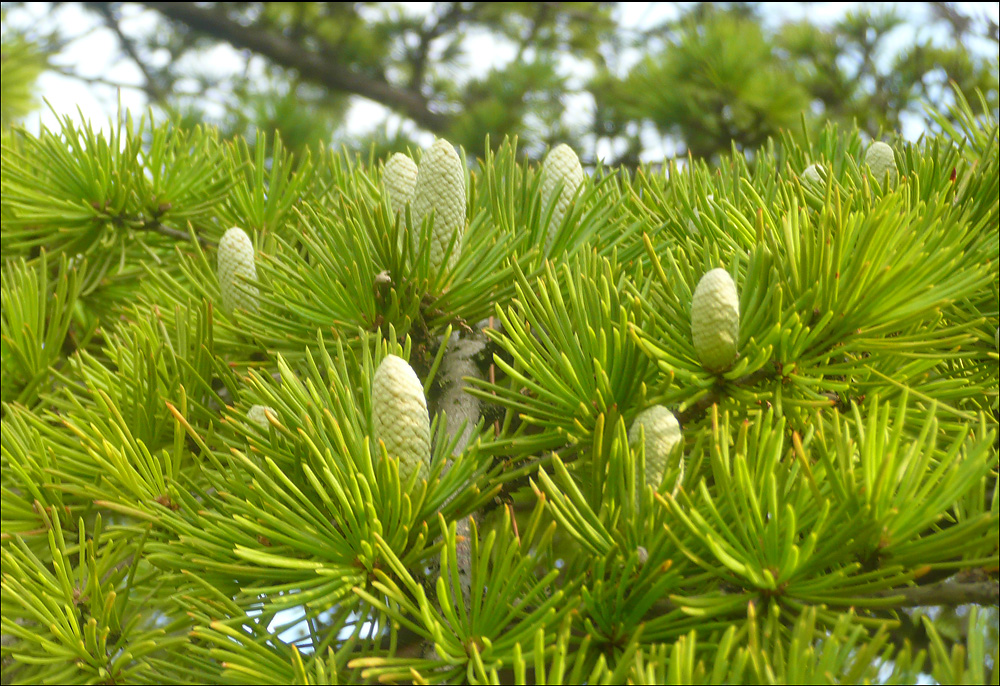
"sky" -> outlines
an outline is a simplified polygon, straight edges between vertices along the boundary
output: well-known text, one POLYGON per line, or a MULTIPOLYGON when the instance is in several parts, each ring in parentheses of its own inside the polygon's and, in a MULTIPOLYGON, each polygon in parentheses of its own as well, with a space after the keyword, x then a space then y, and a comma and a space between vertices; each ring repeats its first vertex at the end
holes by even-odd
MULTIPOLYGON (((86 76, 124 84, 139 84, 142 76, 131 60, 121 59, 116 38, 77 3, 64 3, 53 11, 48 3, 28 3, 7 17, 22 26, 29 22, 38 30, 57 25, 68 36, 78 36, 55 61, 59 65, 74 69, 86 76)), ((90 84, 48 71, 39 80, 39 92, 52 106, 52 112, 44 107, 25 122, 28 129, 37 131, 41 123, 50 128, 58 126, 55 114, 88 119, 96 126, 105 124, 117 111, 119 94, 115 89, 106 85, 90 84)), ((779 3, 763 3, 766 15, 775 25, 785 20, 808 18, 819 25, 830 24, 856 8, 891 4, 912 18, 908 26, 896 30, 892 37, 899 47, 927 35, 944 40, 945 34, 937 36, 921 25, 930 12, 926 3, 877 3, 843 2, 779 3)), ((419 132, 414 125, 391 113, 379 104, 355 97, 347 119, 348 134, 363 133, 389 116, 390 130, 399 126, 423 144, 431 144, 434 135, 419 132)), ((671 17, 677 12, 673 3, 634 2, 621 5, 621 25, 625 28, 636 28, 671 17)), ((484 74, 495 64, 502 64, 513 57, 513 49, 495 42, 488 36, 476 37, 478 50, 470 58, 470 71, 484 74)), ((125 2, 122 26, 125 31, 144 31, 155 24, 156 13, 125 2)), ((642 157, 645 162, 675 155, 670 142, 663 139, 651 126, 642 134, 645 150, 642 157)), ((242 68, 243 63, 238 50, 220 45, 202 61, 224 72, 242 68)), ((594 105, 588 93, 566 97, 567 112, 586 119, 594 105)), ((142 111, 146 104, 145 96, 136 89, 124 88, 120 91, 121 105, 134 112, 142 111)), ((956 3, 978 15, 984 12, 1000 21, 1000 3, 956 3)), ((923 130, 918 117, 904 122, 903 137, 914 141, 923 130)), ((579 77, 581 86, 589 66, 567 57, 563 68, 579 77)), ((601 158, 619 153, 603 140, 595 152, 601 158)), ((433 3, 407 3, 408 12, 423 13, 433 3)), ((641 53, 634 51, 621 66, 626 68, 639 59, 641 53)), ((573 124, 573 115, 567 114, 567 123, 573 124)))

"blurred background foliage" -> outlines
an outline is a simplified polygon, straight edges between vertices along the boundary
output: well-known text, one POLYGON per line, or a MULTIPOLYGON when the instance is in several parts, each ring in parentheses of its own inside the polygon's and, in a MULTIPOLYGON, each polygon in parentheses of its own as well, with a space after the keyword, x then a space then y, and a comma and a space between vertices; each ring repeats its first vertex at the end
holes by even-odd
MULTIPOLYGON (((299 153, 314 144, 343 144, 363 150, 374 144, 376 157, 426 144, 428 134, 445 137, 475 156, 482 156, 485 137, 518 136, 520 155, 535 159, 557 141, 571 144, 587 163, 635 166, 649 158, 649 140, 675 155, 716 159, 732 151, 750 152, 783 129, 799 126, 800 112, 814 135, 828 122, 858 128, 872 138, 910 125, 933 129, 923 104, 947 111, 952 80, 965 95, 980 90, 994 114, 999 103, 996 18, 973 3, 929 3, 903 11, 878 3, 847 12, 832 22, 790 19, 772 3, 671 3, 645 15, 665 17, 644 25, 625 25, 623 2, 267 3, 86 3, 90 27, 35 21, 22 3, 3 3, 3 125, 23 117, 39 104, 32 83, 47 68, 101 87, 138 88, 155 111, 219 127, 225 138, 276 130, 290 152, 299 153), (117 58, 138 75, 138 82, 88 74, 87 65, 67 62, 66 51, 75 41, 98 34, 116 43, 117 58), (362 130, 347 125, 351 108, 360 98, 383 107, 362 130)), ((51 17, 64 10, 63 3, 48 3, 51 17)))

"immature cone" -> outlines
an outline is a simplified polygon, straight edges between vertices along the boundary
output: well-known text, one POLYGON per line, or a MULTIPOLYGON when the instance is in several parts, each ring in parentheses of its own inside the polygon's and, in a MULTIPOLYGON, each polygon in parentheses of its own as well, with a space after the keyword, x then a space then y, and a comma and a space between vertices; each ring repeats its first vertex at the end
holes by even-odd
POLYGON ((408 156, 402 153, 395 153, 385 165, 383 177, 384 189, 389 199, 391 208, 394 215, 405 211, 406 204, 412 202, 418 173, 418 168, 415 162, 408 156))
POLYGON ((894 182, 898 175, 892 148, 888 145, 878 141, 873 143, 867 150, 865 156, 865 162, 870 168, 874 176, 880 183, 884 183, 886 173, 888 173, 890 178, 890 182, 894 182))
POLYGON ((628 434, 629 446, 636 446, 642 433, 645 437, 646 483, 658 488, 668 465, 667 460, 672 450, 681 441, 681 429, 675 416, 664 406, 656 405, 641 412, 634 420, 628 434))
POLYGON ((257 310, 257 301, 258 289, 252 283, 257 280, 256 274, 253 244, 246 232, 237 227, 231 227, 223 236, 218 245, 218 265, 217 272, 221 292, 223 309, 229 314, 238 308, 253 312, 257 310))
POLYGON ((814 163, 806 167, 802 174, 801 178, 806 184, 815 185, 823 185, 823 180, 821 174, 822 167, 818 163, 814 163))
POLYGON ((461 591, 466 608, 471 612, 471 529, 468 517, 456 521, 456 559, 461 591))
POLYGON ((405 482, 417 470, 421 479, 426 477, 430 458, 430 425, 426 399, 419 379, 407 362, 395 355, 389 355, 381 363, 375 373, 372 385, 372 416, 375 440, 383 442, 389 457, 399 459, 400 480, 405 482))
POLYGON ((640 565, 645 565, 648 561, 649 556, 648 551, 644 546, 638 546, 636 551, 637 553, 638 561, 640 565))
MULTIPOLYGON (((700 234, 698 227, 692 219, 687 219, 687 225, 688 231, 696 235, 700 234)), ((696 206, 693 210, 693 213, 696 219, 700 220, 700 211, 696 206)), ((714 200, 714 194, 708 194, 705 199, 708 203, 714 200)))
POLYGON ((739 300, 735 284, 726 270, 719 268, 710 271, 701 278, 693 296, 691 313, 692 319, 692 334, 694 347, 700 361, 707 370, 715 372, 722 371, 731 365, 737 355, 737 347, 739 335, 739 300))
POLYGON ((584 180, 584 171, 577 155, 569 145, 561 144, 551 150, 546 157, 542 166, 542 196, 547 202, 552 196, 561 183, 561 190, 557 199, 548 228, 547 243, 551 243, 558 228, 561 224, 570 203, 574 197, 577 190, 584 180))
POLYGON ((443 263, 445 252, 454 236, 455 242, 447 264, 448 269, 453 268, 459 257, 462 238, 465 228, 466 206, 466 195, 464 165, 451 144, 443 139, 438 139, 424 154, 418 169, 411 207, 414 233, 413 238, 414 247, 418 248, 419 228, 425 218, 433 212, 434 218, 430 246, 430 265, 432 272, 436 272, 443 263))
POLYGON ((268 406, 258 405, 254 405, 247 411, 247 419, 257 425, 263 430, 266 431, 270 425, 269 421, 265 413, 267 411, 276 416, 276 413, 274 409, 268 406))

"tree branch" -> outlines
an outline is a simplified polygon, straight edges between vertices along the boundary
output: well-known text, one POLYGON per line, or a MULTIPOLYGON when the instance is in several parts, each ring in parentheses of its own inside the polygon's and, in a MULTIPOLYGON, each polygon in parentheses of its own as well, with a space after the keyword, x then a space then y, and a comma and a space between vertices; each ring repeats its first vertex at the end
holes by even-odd
POLYGON ((58 65, 50 64, 49 67, 52 71, 68 78, 74 79, 86 84, 104 86, 117 89, 129 89, 138 91, 150 95, 147 88, 141 85, 135 84, 122 83, 99 77, 84 76, 69 68, 58 65))
MULTIPOLYGON (((177 240, 186 242, 191 240, 191 236, 185 231, 167 226, 161 223, 158 215, 148 219, 132 218, 123 215, 119 216, 107 215, 114 225, 118 227, 128 227, 135 231, 156 233, 177 240)), ((202 247, 216 247, 215 243, 201 235, 195 234, 196 239, 202 247)))
POLYGON ((190 2, 142 2, 144 6, 155 10, 170 19, 183 24, 192 30, 205 33, 238 47, 248 49, 269 59, 279 66, 297 70, 302 78, 325 86, 331 89, 365 97, 404 114, 428 130, 439 133, 444 131, 450 123, 450 117, 430 110, 427 101, 420 93, 399 88, 387 82, 356 73, 342 64, 331 64, 320 56, 305 50, 297 43, 278 34, 252 26, 244 26, 221 13, 202 9, 190 2))
POLYGON ((902 600, 897 607, 940 606, 954 606, 967 604, 988 605, 998 605, 1000 601, 1000 582, 994 581, 972 582, 960 582, 947 581, 931 585, 886 590, 877 593, 872 597, 895 598, 900 597, 902 600))
MULTIPOLYGON (((719 389, 713 389, 704 397, 689 407, 684 411, 677 414, 677 419, 682 426, 701 417, 714 404, 718 403, 724 395, 719 389)), ((751 386, 771 376, 775 371, 766 366, 731 383, 735 386, 751 386)))
POLYGON ((152 101, 160 103, 165 101, 166 92, 161 87, 151 69, 140 57, 136 44, 122 31, 117 14, 110 3, 89 3, 103 18, 107 27, 116 35, 124 51, 138 67, 146 81, 146 85, 143 89, 152 101))
MULTIPOLYGON (((154 232, 181 241, 190 241, 190 235, 183 231, 165 226, 158 221, 153 221, 142 226, 139 230, 154 232)), ((196 234, 196 238, 202 247, 215 247, 214 243, 200 235, 196 234)))
POLYGON ((948 23, 950 27, 953 39, 957 42, 962 42, 963 38, 968 35, 972 22, 972 18, 962 13, 954 6, 945 2, 930 2, 929 5, 934 15, 948 23))
POLYGON ((542 3, 538 10, 537 16, 532 21, 528 33, 520 42, 517 53, 514 60, 514 64, 522 62, 524 52, 528 47, 532 46, 542 23, 547 17, 550 7, 550 3, 542 3))
POLYGON ((433 26, 423 28, 418 32, 419 44, 416 56, 413 61, 413 70, 410 80, 409 89, 417 91, 423 83, 426 75, 427 63, 431 43, 448 30, 454 28, 464 13, 464 9, 461 3, 451 3, 449 8, 433 26))

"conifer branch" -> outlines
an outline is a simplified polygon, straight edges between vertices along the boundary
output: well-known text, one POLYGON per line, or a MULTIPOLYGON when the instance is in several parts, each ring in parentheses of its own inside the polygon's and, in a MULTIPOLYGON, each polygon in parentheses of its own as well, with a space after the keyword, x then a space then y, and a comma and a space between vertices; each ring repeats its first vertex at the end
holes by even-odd
MULTIPOLYGON (((177 240, 184 241, 190 240, 190 235, 180 230, 163 225, 159 221, 153 220, 142 225, 138 230, 154 232, 177 240)), ((196 234, 195 237, 202 247, 214 247, 214 243, 210 241, 202 236, 196 234)))
MULTIPOLYGON (((718 403, 726 395, 719 390, 713 389, 704 397, 681 412, 677 414, 678 421, 682 426, 701 417, 713 405, 718 403)), ((733 386, 751 386, 770 377, 775 370, 764 367, 733 382, 733 386)))
MULTIPOLYGON (((115 227, 122 228, 127 227, 140 232, 152 232, 180 241, 187 241, 191 240, 191 235, 184 231, 164 225, 160 220, 161 212, 156 212, 153 217, 148 218, 123 215, 110 215, 111 222, 115 227)), ((213 242, 196 233, 195 237, 202 247, 215 247, 213 242)))
POLYGON ((898 607, 940 606, 955 606, 969 604, 997 606, 1000 601, 1000 582, 994 581, 972 582, 962 582, 946 581, 931 585, 881 591, 873 596, 880 598, 901 598, 898 607))
POLYGON ((984 646, 999 599, 996 521, 988 495, 996 477, 995 425, 968 419, 992 409, 997 387, 995 174, 967 174, 958 193, 949 172, 976 164, 996 172, 996 119, 962 115, 963 131, 926 149, 893 152, 904 181, 880 194, 852 161, 836 175, 842 212, 810 190, 793 197, 756 181, 775 179, 775 158, 801 169, 814 159, 858 158, 860 141, 826 132, 819 154, 791 141, 774 157, 761 154, 752 167, 737 154, 721 171, 693 165, 658 178, 607 176, 576 199, 561 228, 580 230, 579 248, 559 233, 549 265, 533 261, 552 207, 539 214, 540 185, 509 142, 467 177, 462 261, 450 272, 431 265, 414 247, 429 243, 432 221, 416 242, 378 193, 378 175, 350 156, 323 160, 324 176, 274 151, 268 173, 265 146, 222 147, 214 134, 172 137, 169 124, 154 128, 150 153, 142 154, 145 127, 121 126, 109 136, 67 121, 62 134, 21 132, 4 144, 2 682, 72 680, 218 683, 243 664, 258 682, 329 681, 668 682, 672 675, 713 674, 713 681, 761 680, 760 665, 789 670, 797 681, 909 680, 925 661, 898 659, 890 675, 880 658, 890 640, 904 654, 931 658, 928 670, 940 682, 986 683, 984 646), (758 343, 725 377, 708 376, 685 323, 700 270, 728 263, 742 287, 741 332, 758 343), (409 414, 393 426, 434 465, 435 480, 399 480, 398 449, 389 452, 374 426, 374 400, 411 404, 371 378, 378 360, 408 355, 426 374, 410 386, 436 417, 433 441, 409 414), (215 316, 221 285, 212 258, 216 222, 279 228, 261 265, 259 310, 215 316), (651 480, 648 464, 670 453, 628 426, 658 400, 682 410, 684 488, 665 494, 667 472, 651 480), (692 189, 704 209, 708 190, 724 206, 733 232, 716 233, 706 220, 698 241, 677 241, 672 229, 692 189), (910 194, 909 177, 928 180, 919 197, 910 194))

